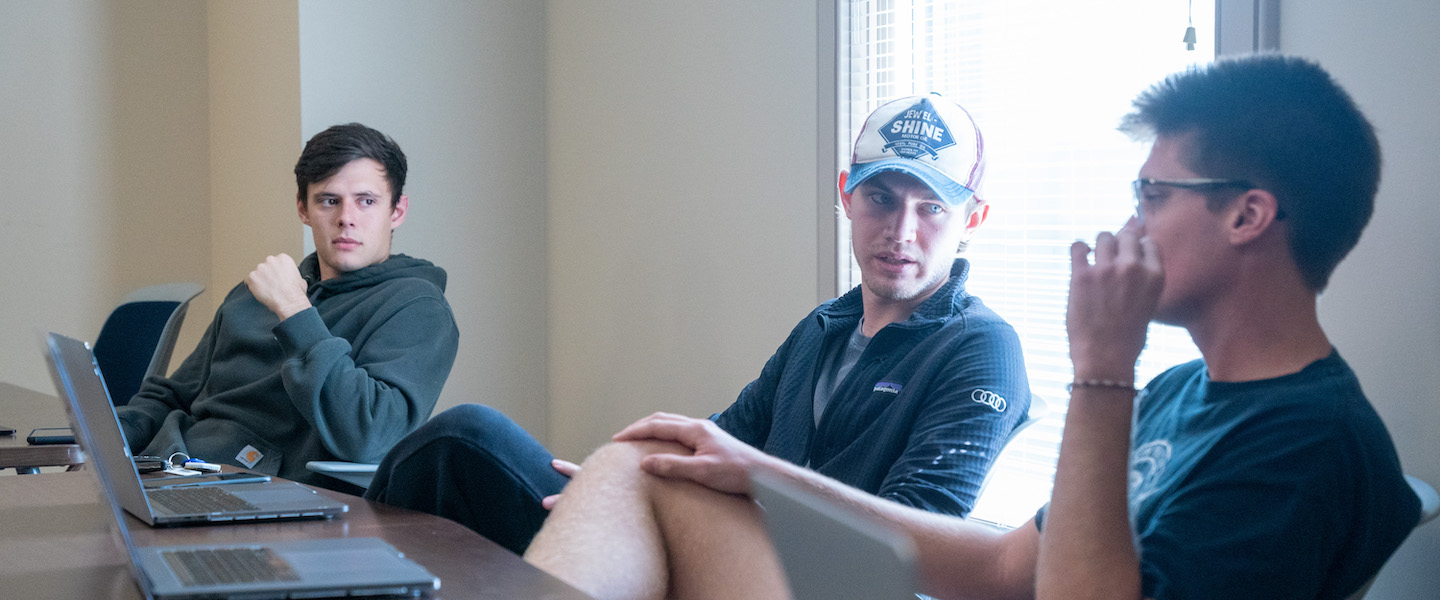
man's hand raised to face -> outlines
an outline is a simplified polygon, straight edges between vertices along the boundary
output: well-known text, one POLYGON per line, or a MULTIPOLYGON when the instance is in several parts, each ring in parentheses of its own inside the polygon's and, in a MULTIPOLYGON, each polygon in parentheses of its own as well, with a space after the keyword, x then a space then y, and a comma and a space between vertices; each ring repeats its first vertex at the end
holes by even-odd
POLYGON ((252 294, 258 300, 279 317, 282 321, 312 306, 306 294, 307 286, 293 258, 283 253, 278 255, 269 256, 248 275, 245 281, 252 294))
POLYGON ((1072 245, 1072 275, 1066 322, 1076 379, 1109 379, 1117 381, 1133 380, 1134 364, 1144 346, 1149 322, 1155 315, 1164 280, 1158 249, 1150 239, 1144 236, 1144 227, 1133 218, 1119 232, 1099 234, 1094 250, 1094 264, 1089 263, 1091 248, 1081 241, 1072 245))

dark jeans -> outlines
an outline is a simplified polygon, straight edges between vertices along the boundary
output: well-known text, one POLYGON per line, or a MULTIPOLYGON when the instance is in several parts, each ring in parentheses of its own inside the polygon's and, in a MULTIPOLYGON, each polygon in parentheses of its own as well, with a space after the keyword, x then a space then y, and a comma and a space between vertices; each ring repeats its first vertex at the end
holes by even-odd
POLYGON ((442 516, 466 526, 515 553, 523 553, 549 513, 539 504, 543 497, 560 492, 569 479, 551 467, 552 454, 522 428, 500 412, 483 405, 464 404, 442 412, 400 441, 385 457, 365 495, 367 499, 442 516))

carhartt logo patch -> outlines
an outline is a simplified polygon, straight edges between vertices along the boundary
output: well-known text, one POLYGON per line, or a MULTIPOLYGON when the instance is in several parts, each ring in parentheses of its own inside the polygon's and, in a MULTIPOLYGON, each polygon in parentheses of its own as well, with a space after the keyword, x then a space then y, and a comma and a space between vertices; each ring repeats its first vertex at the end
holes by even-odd
POLYGON ((236 460, 248 468, 252 468, 263 458, 263 454, 257 449, 250 445, 246 445, 236 456, 236 460))
POLYGON ((911 107, 901 112, 882 126, 879 132, 886 142, 884 149, 904 158, 915 159, 927 155, 933 159, 938 157, 938 151, 956 144, 947 124, 942 120, 927 96, 926 97, 911 107))
POLYGON ((877 383, 873 389, 874 392, 881 392, 893 394, 899 394, 903 388, 903 385, 896 383, 884 381, 877 383))

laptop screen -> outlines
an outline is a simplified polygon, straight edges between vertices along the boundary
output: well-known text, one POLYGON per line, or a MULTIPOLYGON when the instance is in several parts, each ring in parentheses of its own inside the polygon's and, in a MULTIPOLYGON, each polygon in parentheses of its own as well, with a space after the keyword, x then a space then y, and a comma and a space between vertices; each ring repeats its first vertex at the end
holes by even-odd
POLYGON ((118 442, 122 449, 104 451, 116 441, 103 442, 96 439, 89 424, 102 418, 115 420, 114 411, 108 407, 109 396, 88 343, 50 332, 47 341, 49 352, 48 360, 57 391, 63 396, 72 429, 86 455, 86 462, 93 466, 111 516, 128 555, 130 570, 148 599, 152 585, 144 573, 137 567, 138 556, 116 492, 115 478, 123 476, 135 477, 128 448, 121 433, 118 442), (104 416, 97 410, 86 411, 79 399, 83 394, 104 398, 107 404, 104 416), (106 457, 121 457, 125 463, 119 466, 106 457), (116 473, 122 466, 127 473, 116 473))
POLYGON ((124 513, 121 494, 132 488, 144 502, 143 491, 103 382, 87 343, 51 333, 48 340, 49 361, 57 390, 64 396, 71 425, 96 473, 113 521, 127 553, 131 572, 147 599, 158 597, 177 598, 315 597, 395 595, 415 596, 439 588, 440 580, 419 564, 402 556, 393 546, 378 538, 330 538, 266 542, 262 548, 254 544, 226 545, 135 546, 124 513), (229 558, 245 564, 246 552, 272 568, 280 562, 295 570, 287 577, 283 568, 275 579, 245 577, 232 581, 207 570, 214 566, 212 559, 229 558), (186 560, 201 554, 199 561, 186 560))
POLYGON ((917 588, 914 544, 908 536, 871 516, 848 510, 830 500, 768 473, 756 472, 751 475, 753 495, 762 508, 765 524, 794 596, 799 600, 841 597, 914 600, 917 588))

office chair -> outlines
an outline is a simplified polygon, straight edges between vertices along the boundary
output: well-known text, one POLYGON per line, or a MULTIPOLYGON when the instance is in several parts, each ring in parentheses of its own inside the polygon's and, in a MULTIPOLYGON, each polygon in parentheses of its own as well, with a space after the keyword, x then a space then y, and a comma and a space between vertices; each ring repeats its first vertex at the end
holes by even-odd
POLYGON ((375 463, 357 463, 345 461, 308 461, 305 466, 309 471, 329 476, 367 490, 374 477, 379 465, 375 463))
MULTIPOLYGON (((1421 501, 1421 516, 1416 525, 1416 529, 1440 515, 1440 496, 1435 489, 1419 478, 1406 474, 1405 478, 1421 501)), ((1368 582, 1348 598, 1348 600, 1362 600, 1378 577, 1378 571, 1368 582)))
MULTIPOLYGON (((1042 432, 1037 435, 1050 435, 1035 427, 1038 423, 1057 420, 1042 397, 1032 394, 1031 405, 1025 420, 1015 426, 1005 441, 983 480, 973 508, 966 520, 984 523, 1003 529, 1011 529, 1022 523, 1048 500, 1051 482, 1047 479, 1041 480, 1026 470, 1017 468, 1017 461, 1023 461, 1027 451, 1027 444, 1016 442, 1027 432, 1042 432)), ((1038 434, 1031 434, 1024 437, 1031 438, 1038 434)))
POLYGON ((999 457, 1005 455, 1007 450, 1020 434, 1046 417, 1049 412, 1048 404, 1041 396, 1032 393, 1030 405, 1024 419, 1018 423, 1007 436, 990 470, 986 473, 979 491, 976 495, 977 499, 983 495, 991 480, 996 470, 995 465, 999 462, 999 457))
POLYGON ((156 374, 164 375, 190 301, 205 289, 198 283, 179 282, 145 287, 133 292, 112 312, 103 325, 94 345, 95 357, 112 400, 117 406, 126 404, 137 391, 145 377, 156 374))

